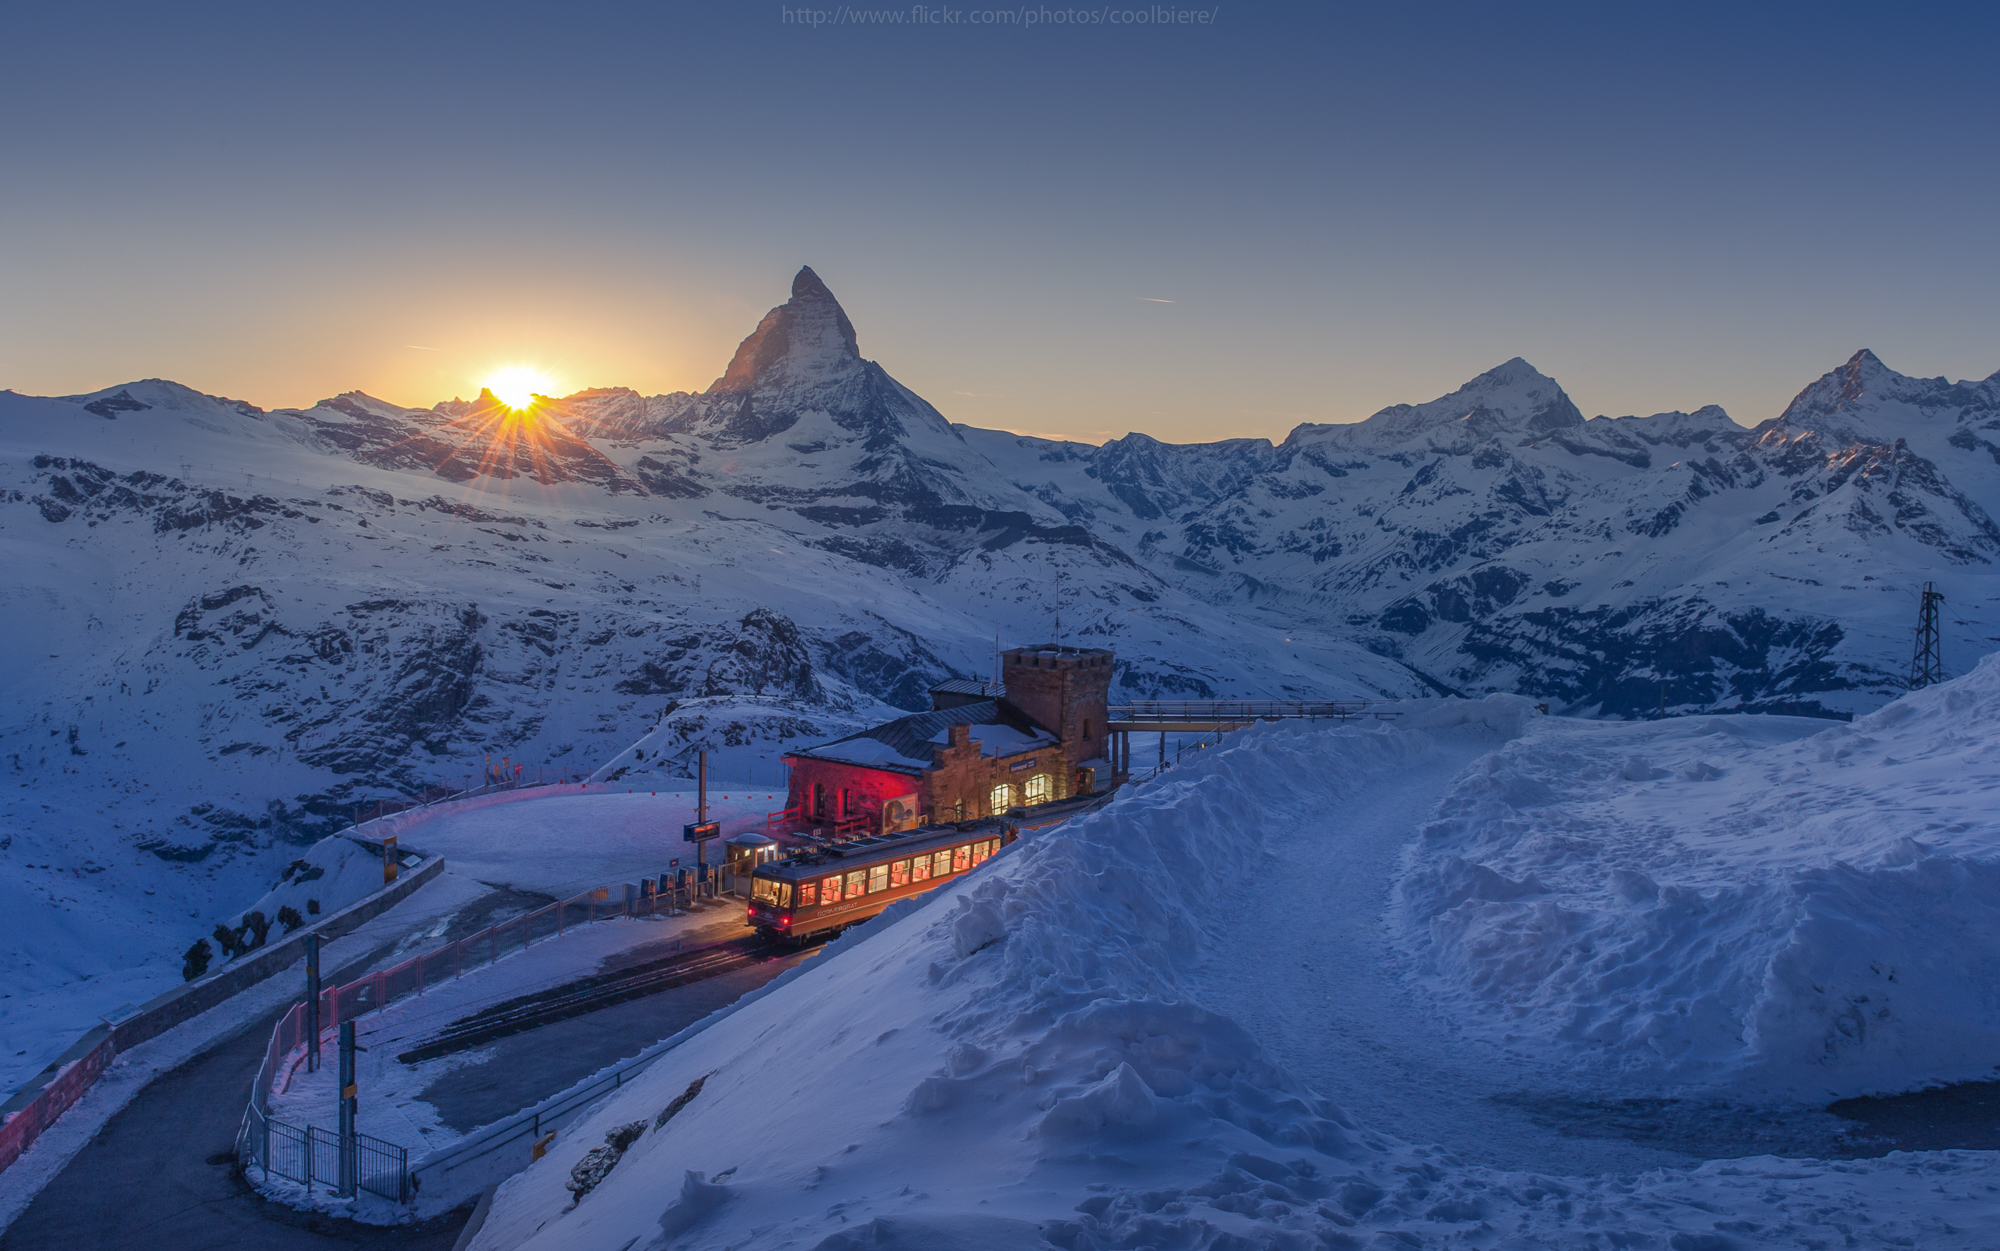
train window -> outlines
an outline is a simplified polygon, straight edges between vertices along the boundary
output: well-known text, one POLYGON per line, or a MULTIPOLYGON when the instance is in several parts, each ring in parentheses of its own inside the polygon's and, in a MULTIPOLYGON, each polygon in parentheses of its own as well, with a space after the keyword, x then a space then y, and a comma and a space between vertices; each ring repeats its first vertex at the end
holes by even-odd
POLYGON ((756 877, 753 881, 753 900, 758 903, 776 907, 784 906, 780 901, 780 883, 768 878, 756 877))
POLYGON ((911 862, 911 881, 916 882, 928 881, 932 875, 932 858, 928 855, 919 855, 911 862))
POLYGON ((827 877, 822 881, 820 894, 822 903, 829 904, 840 902, 842 898, 842 879, 840 875, 836 874, 827 877))
POLYGON ((1025 786, 1025 802, 1030 805, 1041 804, 1049 801, 1051 797, 1050 788, 1050 774, 1036 774, 1028 779, 1025 786))
POLYGON ((971 866, 971 845, 963 845, 953 849, 953 872, 966 872, 971 866))
POLYGON ((1001 813, 1013 806, 1013 786, 1009 783, 1001 783, 993 788, 990 795, 990 812, 995 813, 1001 813))
POLYGON ((851 900, 861 897, 866 893, 867 870, 850 871, 845 876, 846 897, 851 900))
POLYGON ((803 908, 816 906, 817 902, 818 886, 817 882, 805 882, 798 885, 798 907, 803 908))
POLYGON ((952 852, 948 849, 936 851, 932 858, 932 868, 933 876, 938 877, 949 875, 952 871, 952 852))
POLYGON ((972 845, 971 861, 973 865, 982 864, 989 854, 989 843, 983 840, 972 845))
POLYGON ((911 864, 910 860, 901 860, 892 863, 890 867, 890 876, 889 880, 892 887, 902 887, 909 884, 911 864))
POLYGON ((883 891, 889 889, 890 866, 886 864, 872 866, 869 870, 869 889, 871 893, 883 891))

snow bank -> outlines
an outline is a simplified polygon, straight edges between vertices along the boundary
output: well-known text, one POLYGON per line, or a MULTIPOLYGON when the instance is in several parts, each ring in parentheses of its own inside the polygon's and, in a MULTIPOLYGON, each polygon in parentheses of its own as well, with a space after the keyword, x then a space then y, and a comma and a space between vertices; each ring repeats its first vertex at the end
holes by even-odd
POLYGON ((1622 1089, 1715 1083, 1755 1094, 1816 1099, 1991 1076, 2000 1050, 2000 692, 2000 660, 1989 658, 1970 676, 1911 695, 1847 726, 1792 718, 1700 717, 1630 726, 1542 720, 1459 780, 1412 854, 1399 890, 1406 943, 1459 1011, 1517 1050, 1577 1057, 1619 1077, 1622 1089))
POLYGON ((1188 1001, 1179 983, 1204 940, 1204 910, 1220 886, 1261 868, 1260 810, 1271 787, 1334 800, 1394 762, 1425 750, 1423 735, 1388 731, 1344 734, 1271 727, 1246 732, 1094 814, 1018 844, 967 880, 898 917, 889 915, 798 970, 784 986, 695 1037, 566 1135, 547 1159, 502 1188, 478 1247, 667 1245, 674 1229, 699 1246, 708 1210, 771 1245, 882 1217, 913 1245, 953 1246, 1004 1237, 1020 1221, 1074 1213, 1045 1199, 1050 1187, 1077 1195, 1100 1175, 1145 1176, 1155 1185, 1203 1183, 1233 1154, 1308 1156, 1326 1162, 1368 1154, 1339 1108, 1296 1085, 1237 1024, 1188 1001), (566 1216, 569 1171, 616 1128, 657 1113, 703 1076, 700 1097, 632 1145, 602 1183, 566 1216), (725 1193, 701 1190, 702 1215, 690 1221, 683 1192, 690 1176, 725 1193))
POLYGON ((290 907, 305 924, 335 913, 381 889, 385 886, 382 856, 343 834, 321 839, 285 866, 278 881, 261 898, 225 923, 236 929, 251 912, 260 912, 277 936, 290 932, 277 921, 282 910, 290 907))
MULTIPOLYGON (((1431 733, 1463 725, 1500 738, 1530 724, 1520 701, 1426 708, 1402 728, 1265 726, 1246 731, 1091 815, 1022 842, 931 900, 892 909, 695 1035, 562 1134, 547 1157, 501 1186, 473 1248, 650 1251, 700 1247, 974 1251, 985 1248, 1313 1248, 1585 1245, 1714 1247, 1840 1244, 1856 1229, 1889 1245, 1984 1247, 2000 1236, 1991 1195, 2000 1167, 1987 1153, 1941 1153, 1857 1162, 1736 1161, 1692 1170, 1580 1179, 1497 1172, 1373 1135, 1288 1075, 1244 1029, 1184 993, 1198 956, 1217 942, 1212 902, 1223 884, 1276 869, 1262 854, 1264 823, 1315 805, 1334 812, 1343 799, 1435 755, 1431 733), (573 1195, 579 1164, 594 1186, 573 1195)), ((1526 739, 1549 734, 1537 718, 1526 739)))

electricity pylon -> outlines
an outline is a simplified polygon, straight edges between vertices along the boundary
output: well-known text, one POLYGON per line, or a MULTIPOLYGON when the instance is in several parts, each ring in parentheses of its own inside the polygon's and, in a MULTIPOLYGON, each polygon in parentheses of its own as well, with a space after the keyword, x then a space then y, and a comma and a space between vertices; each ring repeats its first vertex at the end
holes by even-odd
POLYGON ((1944 599, 1943 594, 1935 590, 1935 582, 1926 582, 1922 594, 1920 617, 1908 682, 1911 691, 1943 681, 1939 637, 1939 605, 1944 599))

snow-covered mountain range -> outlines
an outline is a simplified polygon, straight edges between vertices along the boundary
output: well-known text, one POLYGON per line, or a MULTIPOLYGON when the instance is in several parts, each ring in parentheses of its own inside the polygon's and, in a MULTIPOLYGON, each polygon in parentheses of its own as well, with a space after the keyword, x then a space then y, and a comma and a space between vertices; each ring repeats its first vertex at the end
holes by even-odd
POLYGON ((1099 448, 955 426, 860 352, 855 327, 809 268, 705 392, 655 396, 598 388, 512 413, 489 395, 410 410, 353 391, 302 410, 265 410, 154 379, 63 398, 0 393, 0 589, 15 660, 0 711, 7 952, 15 972, 0 1025, 78 977, 125 980, 139 999, 193 938, 258 895, 300 844, 340 827, 358 804, 476 778, 487 764, 589 773, 667 717, 681 749, 720 748, 723 774, 772 781, 781 746, 919 705, 933 680, 988 673, 994 646, 1051 637, 1117 649, 1117 697, 1416 695, 1513 689, 1587 715, 1698 708, 1846 715, 1877 707, 1901 686, 1921 582, 1947 592, 1946 664, 1962 672, 1992 639, 2000 498, 2000 376, 1959 384, 1903 377, 1865 351, 1808 387, 1781 417, 1747 431, 1718 410, 1586 420, 1556 384, 1517 358, 1431 403, 1390 408, 1357 425, 1303 425, 1286 439, 1171 446, 1135 433, 1099 448))

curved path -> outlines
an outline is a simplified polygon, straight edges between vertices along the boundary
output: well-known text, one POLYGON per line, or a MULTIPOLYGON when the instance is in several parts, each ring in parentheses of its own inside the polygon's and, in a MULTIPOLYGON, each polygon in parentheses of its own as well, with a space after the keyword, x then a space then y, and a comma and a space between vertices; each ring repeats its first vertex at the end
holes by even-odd
POLYGON ((1761 1154, 1824 1157, 1882 1153, 1843 1136, 1843 1122, 1822 1112, 1747 1107, 1722 1101, 1621 1099, 1613 1092, 1580 1097, 1575 1078, 1462 1034, 1430 1002, 1390 943, 1388 908, 1403 854, 1456 775, 1501 742, 1488 731, 1464 730, 1436 734, 1437 751, 1402 773, 1373 780, 1335 811, 1291 811, 1274 801, 1267 842, 1273 856, 1265 871, 1218 900, 1216 957, 1194 977, 1203 1002, 1243 1023, 1286 1067, 1365 1126, 1412 1142, 1442 1145, 1470 1163, 1506 1169, 1597 1175, 1761 1154))
MULTIPOLYGON (((450 1251, 470 1211, 453 1213, 419 1226, 383 1228, 299 1212, 261 1198, 241 1179, 234 1166, 235 1137, 243 1114, 243 1100, 263 1058, 270 1033, 281 1012, 263 1016, 175 1070, 152 1081, 93 1138, 0 1237, 0 1251, 46 1251, 55 1247, 84 1251, 322 1251, 450 1251)), ((339 972, 358 976, 374 958, 372 954, 339 972)))

